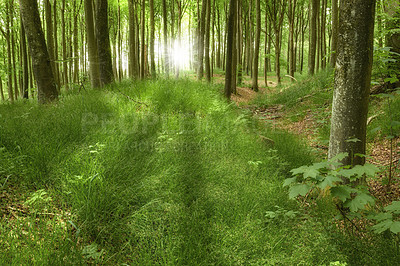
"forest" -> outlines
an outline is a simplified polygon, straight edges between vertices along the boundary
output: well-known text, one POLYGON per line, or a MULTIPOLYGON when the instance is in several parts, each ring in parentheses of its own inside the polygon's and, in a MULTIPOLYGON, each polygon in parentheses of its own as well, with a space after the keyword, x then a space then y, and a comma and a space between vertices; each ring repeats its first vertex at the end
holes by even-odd
POLYGON ((400 260, 400 4, 397 0, 1 0, 0 8, 0 265, 364 265, 398 265, 400 260))

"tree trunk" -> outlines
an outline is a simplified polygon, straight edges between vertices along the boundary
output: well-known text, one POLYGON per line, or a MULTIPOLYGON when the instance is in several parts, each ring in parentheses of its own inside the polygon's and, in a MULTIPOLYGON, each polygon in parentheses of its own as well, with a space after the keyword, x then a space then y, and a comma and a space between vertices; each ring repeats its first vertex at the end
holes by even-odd
POLYGON ((336 65, 331 125, 331 132, 328 157, 331 158, 340 153, 346 152, 350 155, 341 162, 345 165, 353 165, 362 164, 366 161, 364 157, 356 156, 356 154, 365 154, 366 140, 366 130, 368 107, 368 100, 370 89, 371 73, 373 54, 373 45, 375 0, 342 0, 340 4, 340 21, 338 41, 338 54, 336 65), (347 141, 355 138, 360 141, 347 141))
POLYGON ((30 54, 32 58, 33 70, 38 89, 38 101, 42 104, 56 100, 59 97, 51 67, 50 60, 41 25, 37 2, 28 0, 20 0, 20 9, 30 49, 30 54))
POLYGON ((62 1, 61 15, 61 19, 62 43, 63 71, 63 83, 67 91, 69 89, 68 80, 68 71, 67 52, 66 34, 65 11, 65 0, 62 1))
POLYGON ((29 85, 29 63, 27 55, 26 35, 24 25, 23 27, 22 16, 21 18, 21 32, 20 36, 21 44, 22 74, 22 84, 21 89, 23 98, 28 99, 29 97, 28 91, 29 85))
POLYGON ((211 15, 211 0, 206 0, 207 2, 206 20, 205 37, 205 66, 206 78, 207 82, 211 83, 211 75, 210 56, 210 27, 211 23, 210 19, 211 15))
POLYGON ((134 0, 128 0, 129 16, 129 61, 128 65, 129 71, 129 75, 132 79, 133 78, 137 77, 137 63, 136 42, 135 17, 134 0))
POLYGON ((314 75, 315 71, 315 65, 317 42, 317 12, 318 8, 319 0, 311 0, 311 8, 310 13, 311 11, 310 22, 310 35, 309 56, 309 73, 310 75, 314 75))
POLYGON ((200 80, 203 78, 204 72, 203 60, 204 56, 204 40, 205 34, 206 14, 207 10, 208 0, 203 0, 202 3, 202 8, 201 15, 199 23, 200 29, 199 34, 200 34, 199 38, 198 51, 198 64, 197 79, 200 80))
POLYGON ((93 0, 85 0, 85 15, 86 29, 87 41, 88 51, 89 63, 89 67, 91 86, 95 88, 100 86, 100 78, 99 65, 98 58, 97 43, 95 35, 94 21, 93 10, 93 0))
POLYGON ((331 47, 331 55, 330 64, 332 68, 334 68, 336 63, 337 53, 338 30, 339 24, 338 2, 340 0, 332 0, 332 28, 331 47))
POLYGON ((167 9, 166 0, 163 0, 162 4, 163 6, 163 25, 164 43, 164 62, 165 72, 168 78, 169 74, 169 64, 168 45, 168 24, 167 20, 168 18, 167 13, 167 9))
POLYGON ((145 0, 142 0, 141 11, 141 63, 140 74, 140 78, 143 79, 145 78, 145 22, 146 24, 145 15, 145 0))
POLYGON ((232 91, 232 77, 235 73, 232 72, 233 68, 231 59, 234 51, 233 50, 233 43, 235 31, 235 19, 237 0, 230 0, 230 4, 228 21, 227 26, 227 40, 226 44, 227 48, 226 57, 226 63, 225 84, 225 88, 224 92, 227 99, 230 100, 231 95, 232 91))
POLYGON ((53 69, 55 77, 54 75, 54 79, 55 78, 58 91, 60 92, 61 86, 61 84, 59 70, 58 55, 58 33, 57 28, 58 24, 57 13, 57 0, 54 0, 53 9, 53 23, 54 43, 54 56, 53 54, 54 60, 54 69, 53 69))
POLYGON ((253 60, 252 82, 252 89, 257 92, 258 92, 259 88, 258 87, 258 70, 259 50, 260 44, 261 24, 261 15, 260 4, 260 0, 256 0, 256 22, 255 43, 255 48, 253 60))
POLYGON ((111 51, 109 35, 108 20, 108 0, 97 0, 96 25, 96 33, 98 48, 98 52, 100 75, 100 85, 103 86, 113 82, 114 80, 112 64, 111 51))
POLYGON ((155 41, 155 33, 154 14, 154 0, 149 0, 150 22, 150 56, 151 72, 151 76, 154 78, 156 78, 156 74, 155 57, 155 47, 154 49, 155 41))
POLYGON ((15 101, 14 100, 13 81, 12 75, 13 71, 12 66, 12 58, 11 39, 10 22, 12 18, 11 7, 11 2, 8 0, 6 2, 6 9, 7 13, 6 18, 6 36, 5 36, 7 44, 7 68, 8 76, 7 74, 8 82, 8 96, 11 102, 15 101))

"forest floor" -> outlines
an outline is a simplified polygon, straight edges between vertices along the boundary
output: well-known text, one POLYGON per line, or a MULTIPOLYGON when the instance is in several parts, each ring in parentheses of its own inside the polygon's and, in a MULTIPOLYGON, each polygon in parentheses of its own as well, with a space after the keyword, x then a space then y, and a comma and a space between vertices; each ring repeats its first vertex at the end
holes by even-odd
MULTIPOLYGON (((114 84, 107 89, 65 92, 57 104, 43 108, 32 101, 0 105, 0 250, 0 264, 73 265, 97 264, 102 265, 242 265, 247 264, 266 265, 394 265, 400 256, 395 250, 394 241, 368 231, 363 232, 363 236, 345 233, 338 225, 336 208, 331 200, 323 197, 316 200, 313 208, 288 198, 288 189, 281 186, 284 179, 292 176, 290 170, 323 159, 326 155, 330 93, 328 76, 323 76, 316 81, 299 82, 296 86, 272 86, 260 89, 261 93, 255 93, 248 88, 249 80, 245 76, 244 83, 233 97, 237 105, 227 103, 220 93, 223 89, 219 83, 213 85, 185 80, 127 81, 114 84), (260 136, 272 141, 266 143, 260 136)), ((386 120, 383 115, 372 122, 378 124, 386 120)), ((382 158, 386 158, 387 150, 380 149, 382 158)), ((382 139, 382 145, 389 144, 382 139)))
MULTIPOLYGON (((265 96, 269 98, 278 95, 291 86, 288 82, 282 86, 277 86, 277 82, 269 82, 266 88, 263 80, 259 78, 259 83, 265 86, 260 88, 258 93, 252 90, 250 82, 244 83, 243 86, 237 87, 237 94, 232 95, 232 99, 239 108, 250 110, 255 117, 273 127, 288 131, 298 136, 317 152, 316 153, 323 158, 327 158, 328 152, 328 140, 323 138, 320 133, 321 125, 326 127, 330 122, 331 104, 325 104, 320 108, 316 109, 308 98, 314 97, 312 94, 306 95, 297 99, 298 105, 301 105, 302 115, 295 119, 292 118, 299 115, 294 111, 299 107, 289 108, 285 108, 285 104, 274 104, 266 105, 255 102, 256 99, 265 96), (321 120, 321 111, 326 114, 321 120)), ((382 168, 383 170, 378 178, 369 180, 370 192, 387 205, 393 201, 400 199, 400 138, 396 137, 384 138, 376 136, 367 142, 367 155, 366 162, 370 163, 382 168), (390 186, 384 183, 391 179, 390 186)), ((382 109, 373 108, 373 113, 369 113, 368 124, 382 114, 382 109)), ((373 100, 372 105, 377 104, 373 100)), ((269 77, 275 79, 277 77, 269 77)))

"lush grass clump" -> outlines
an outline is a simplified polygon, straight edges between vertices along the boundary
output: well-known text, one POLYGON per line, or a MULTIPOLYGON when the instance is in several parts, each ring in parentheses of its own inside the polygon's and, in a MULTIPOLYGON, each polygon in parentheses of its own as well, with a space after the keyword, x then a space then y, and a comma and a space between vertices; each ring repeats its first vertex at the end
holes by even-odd
POLYGON ((352 248, 349 237, 337 233, 334 224, 326 218, 334 212, 329 203, 313 212, 300 212, 296 215, 283 215, 301 209, 295 202, 287 200, 287 191, 281 187, 289 169, 312 162, 309 151, 291 135, 260 126, 251 116, 226 103, 218 93, 221 88, 188 81, 160 81, 141 82, 126 81, 101 90, 90 90, 77 94, 73 93, 63 96, 59 103, 51 106, 38 106, 34 103, 0 104, 0 193, 17 194, 16 201, 22 202, 17 207, 12 200, 2 202, 0 208, 3 219, 0 225, 0 264, 46 264, 57 265, 86 263, 144 265, 156 264, 201 265, 215 264, 230 265, 246 264, 321 265, 335 261, 362 262, 375 264, 382 259, 380 246, 374 246, 373 257, 363 258, 367 244, 358 244, 357 249, 352 248), (274 140, 274 144, 263 142, 258 135, 263 135, 274 140), (284 214, 272 219, 265 215, 269 211, 284 214), (4 211, 9 207, 21 212, 4 211))

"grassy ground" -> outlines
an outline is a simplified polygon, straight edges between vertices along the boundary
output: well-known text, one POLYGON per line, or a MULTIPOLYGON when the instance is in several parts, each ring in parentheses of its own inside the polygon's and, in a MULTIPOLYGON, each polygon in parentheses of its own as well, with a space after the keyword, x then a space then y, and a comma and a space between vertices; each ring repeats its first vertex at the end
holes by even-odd
POLYGON ((366 239, 341 233, 332 218, 335 211, 331 203, 322 199, 314 209, 287 199, 287 191, 281 186, 290 169, 313 162, 310 150, 294 135, 269 127, 253 118, 250 113, 226 102, 220 95, 221 87, 186 81, 159 81, 141 82, 125 81, 105 89, 65 94, 57 104, 50 106, 39 106, 33 102, 20 102, 0 105, 0 247, 0 264, 73 265, 93 263, 98 264, 149 265, 158 264, 181 265, 239 265, 244 264, 267 265, 327 265, 337 261, 363 265, 394 265, 394 247, 383 239, 376 237, 366 239), (263 142, 260 135, 270 138, 274 142, 263 142))

